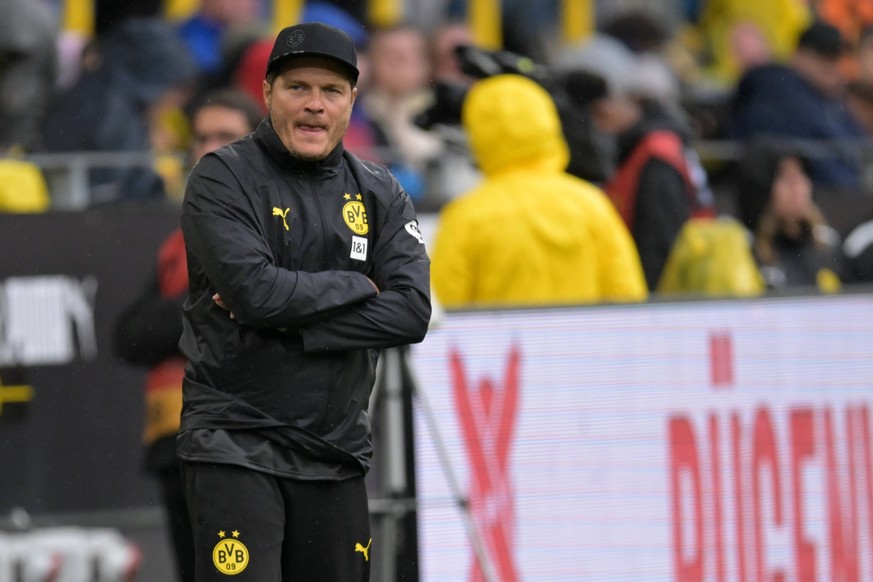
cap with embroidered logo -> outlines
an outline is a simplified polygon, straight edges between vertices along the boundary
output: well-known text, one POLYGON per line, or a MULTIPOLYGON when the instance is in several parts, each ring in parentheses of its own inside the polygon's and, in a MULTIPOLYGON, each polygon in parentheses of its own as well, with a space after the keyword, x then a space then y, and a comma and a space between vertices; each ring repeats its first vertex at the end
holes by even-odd
POLYGON ((314 56, 329 58, 341 64, 347 71, 352 84, 356 83, 359 75, 355 46, 352 38, 342 30, 322 23, 303 23, 284 28, 278 34, 269 57, 266 74, 268 75, 276 69, 278 65, 293 57, 314 56))

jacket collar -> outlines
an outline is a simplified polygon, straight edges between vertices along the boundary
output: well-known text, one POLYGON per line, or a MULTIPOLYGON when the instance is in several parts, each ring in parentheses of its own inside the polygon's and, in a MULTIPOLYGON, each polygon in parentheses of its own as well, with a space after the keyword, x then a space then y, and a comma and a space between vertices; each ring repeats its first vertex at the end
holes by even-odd
POLYGON ((291 155, 273 128, 270 120, 267 116, 258 126, 254 133, 254 139, 282 169, 298 173, 333 173, 339 168, 342 162, 344 148, 341 141, 324 159, 316 161, 302 160, 291 155))

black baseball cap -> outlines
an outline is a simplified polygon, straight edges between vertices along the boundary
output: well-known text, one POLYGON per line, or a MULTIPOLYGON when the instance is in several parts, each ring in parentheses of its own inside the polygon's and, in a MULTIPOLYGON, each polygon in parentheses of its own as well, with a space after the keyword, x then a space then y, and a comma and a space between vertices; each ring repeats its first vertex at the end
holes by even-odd
POLYGON ((851 46, 843 37, 839 29, 827 23, 818 21, 812 24, 805 30, 801 34, 798 40, 797 47, 805 49, 828 59, 836 60, 842 56, 850 50, 851 46))
POLYGON ((282 62, 292 57, 305 56, 315 56, 329 58, 341 64, 347 71, 352 84, 356 84, 359 74, 354 40, 345 32, 337 28, 318 22, 296 24, 285 28, 278 33, 269 58, 266 72, 268 76, 282 62))

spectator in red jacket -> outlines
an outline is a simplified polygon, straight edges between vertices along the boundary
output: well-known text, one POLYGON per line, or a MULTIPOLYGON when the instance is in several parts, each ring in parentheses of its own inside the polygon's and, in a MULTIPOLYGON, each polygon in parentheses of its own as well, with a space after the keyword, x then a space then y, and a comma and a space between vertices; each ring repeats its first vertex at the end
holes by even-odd
POLYGON ((632 65, 623 75, 609 78, 597 73, 581 70, 567 74, 565 83, 571 96, 585 104, 594 121, 594 125, 604 134, 614 138, 614 169, 603 187, 615 204, 636 242, 649 290, 655 290, 677 234, 690 217, 711 215, 712 195, 708 187, 706 175, 688 142, 689 135, 682 123, 661 100, 646 92, 644 87, 634 87, 631 83, 635 69, 632 65))

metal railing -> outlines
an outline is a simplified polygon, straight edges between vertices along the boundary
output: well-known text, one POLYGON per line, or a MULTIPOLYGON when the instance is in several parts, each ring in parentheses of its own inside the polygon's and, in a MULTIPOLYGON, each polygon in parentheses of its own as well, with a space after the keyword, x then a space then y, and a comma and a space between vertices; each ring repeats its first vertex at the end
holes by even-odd
POLYGON ((66 153, 41 153, 28 155, 25 159, 40 167, 45 177, 51 196, 53 210, 82 210, 91 205, 93 201, 90 174, 95 169, 121 169, 140 168, 155 169, 157 156, 150 152, 122 152, 82 151, 66 153))
MULTIPOLYGON (((155 170, 160 156, 150 152, 120 152, 82 151, 66 153, 39 153, 28 155, 25 159, 39 166, 43 172, 51 195, 53 210, 83 210, 95 202, 90 176, 93 170, 143 168, 155 170)), ((873 140, 827 141, 772 139, 767 144, 789 146, 811 158, 834 156, 855 160, 861 166, 861 182, 860 195, 873 198, 873 140)), ((704 163, 726 163, 738 161, 745 151, 746 143, 728 140, 706 140, 694 142, 694 148, 704 163)), ((184 157, 183 152, 176 154, 160 154, 184 157)), ((388 155, 387 150, 379 154, 388 155)))

